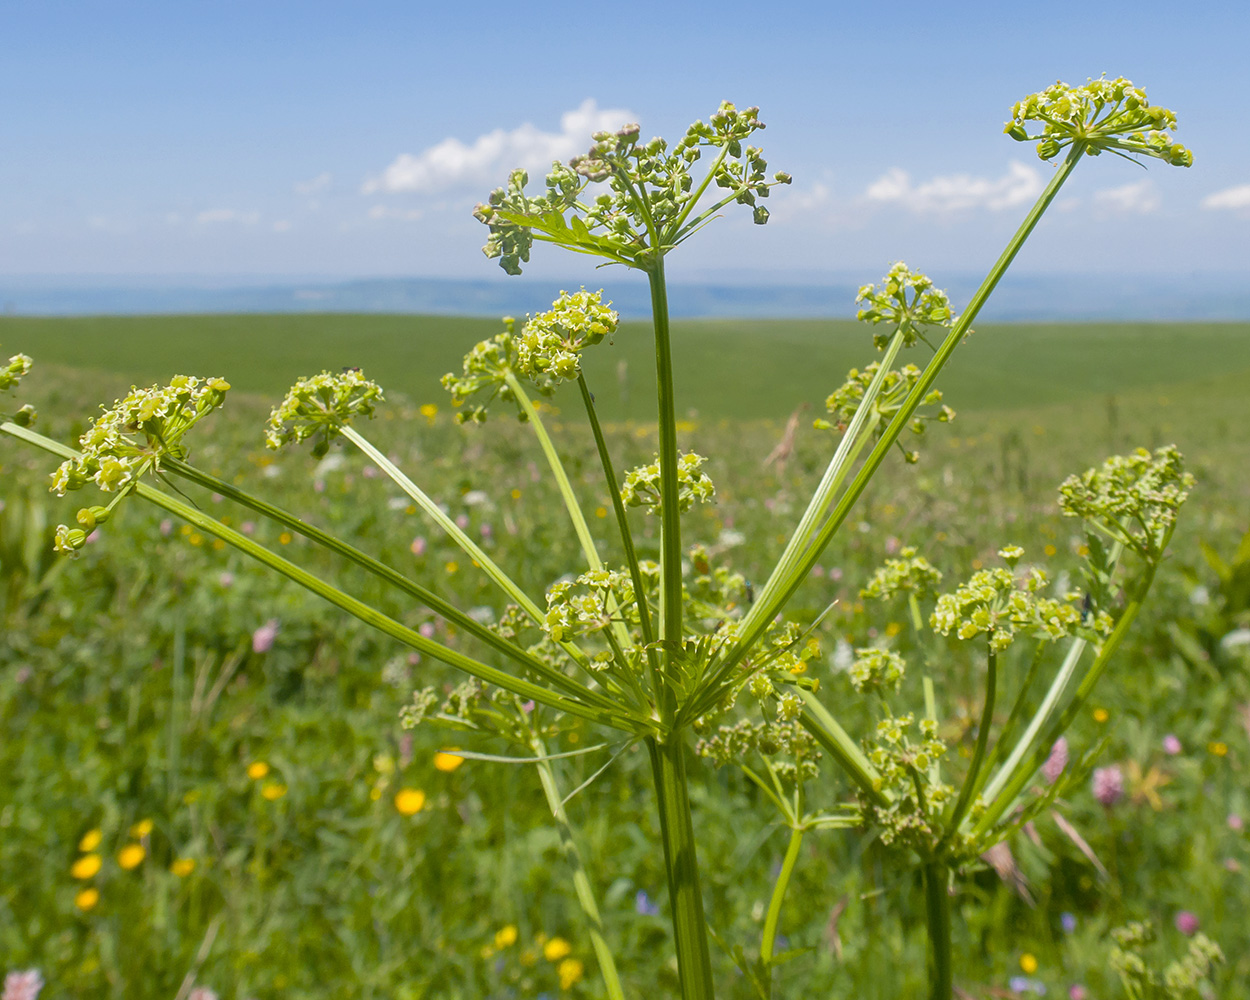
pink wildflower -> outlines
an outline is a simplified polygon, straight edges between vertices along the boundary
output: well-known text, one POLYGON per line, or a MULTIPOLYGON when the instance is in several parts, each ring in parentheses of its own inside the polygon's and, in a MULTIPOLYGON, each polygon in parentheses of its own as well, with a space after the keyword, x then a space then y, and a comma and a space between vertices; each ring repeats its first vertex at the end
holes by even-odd
POLYGON ((1183 747, 1178 737, 1173 734, 1168 734, 1163 738, 1162 745, 1166 754, 1173 756, 1182 753, 1183 747))
POLYGON ((37 1000, 38 995, 44 984, 44 980, 37 969, 10 972, 5 976, 3 993, 0 1000, 37 1000))
POLYGON ((272 648, 279 629, 277 619, 271 619, 255 630, 252 637, 252 644, 253 652, 258 654, 267 652, 272 648))
POLYGON ((1198 917, 1192 912, 1187 910, 1182 910, 1177 913, 1174 919, 1175 926, 1181 933, 1188 937, 1193 936, 1198 930, 1200 925, 1198 917))
POLYGON ((413 540, 410 547, 411 552, 418 557, 424 554, 426 547, 426 542, 425 538, 421 536, 417 536, 413 540))
POLYGON ((1095 798, 1104 806, 1109 808, 1115 805, 1123 796, 1123 776, 1118 766, 1112 765, 1105 768, 1099 768, 1094 771, 1092 782, 1092 788, 1095 798))
POLYGON ((1054 784, 1062 774, 1069 761, 1068 743, 1062 735, 1054 744, 1047 760, 1042 768, 1042 772, 1048 784, 1054 784))
POLYGON ((1244 821, 1240 815, 1234 813, 1227 816, 1227 825, 1229 829, 1235 832, 1241 832, 1244 828, 1244 821))

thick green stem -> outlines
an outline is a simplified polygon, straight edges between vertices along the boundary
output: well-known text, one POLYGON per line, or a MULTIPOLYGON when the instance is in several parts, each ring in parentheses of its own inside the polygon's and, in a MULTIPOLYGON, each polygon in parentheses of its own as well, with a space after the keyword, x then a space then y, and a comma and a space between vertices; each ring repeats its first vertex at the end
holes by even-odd
MULTIPOLYGON (((680 643, 682 636, 682 562, 675 404, 669 318, 663 256, 658 253, 648 273, 653 311, 657 372, 661 510, 661 572, 660 629, 661 638, 669 643, 680 643)), ((671 719, 677 707, 670 697, 662 697, 660 709, 663 715, 671 719)))
POLYGON ((949 871, 943 864, 936 862, 925 863, 923 874, 926 899, 926 912, 929 943, 928 959, 930 984, 930 1000, 953 1000, 953 990, 951 916, 951 906, 949 892, 949 871))
MULTIPOLYGON (((609 1000, 623 1000, 624 996, 612 953, 603 935, 603 927, 595 896, 555 781, 554 771, 549 759, 541 759, 537 765, 544 793, 558 830, 564 855, 572 871, 575 892, 586 919, 591 940, 600 968, 609 1000)), ((531 747, 539 758, 547 758, 546 749, 540 738, 534 737, 531 747)))
POLYGON ((664 743, 653 737, 647 740, 658 803, 682 1000, 714 1000, 714 989, 687 783, 683 743, 680 733, 668 733, 664 743))
POLYGON ((752 611, 753 627, 747 629, 745 620, 738 639, 728 659, 731 666, 740 661, 806 578, 879 468, 960 343, 969 332, 972 323, 1046 210, 1084 154, 1084 144, 1076 143, 971 300, 966 311, 961 315, 845 491, 825 523, 812 539, 796 569, 774 597, 768 601, 758 600, 752 611))
POLYGON ((805 830, 797 825, 792 830, 787 850, 772 895, 766 916, 761 941, 760 958, 767 967, 773 956, 780 914, 784 897, 800 852, 805 830))

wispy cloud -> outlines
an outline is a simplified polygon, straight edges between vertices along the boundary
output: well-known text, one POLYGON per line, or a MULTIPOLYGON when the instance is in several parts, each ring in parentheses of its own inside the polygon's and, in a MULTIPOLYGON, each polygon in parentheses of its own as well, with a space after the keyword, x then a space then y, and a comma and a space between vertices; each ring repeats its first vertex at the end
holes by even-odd
POLYGON ((996 211, 1013 207, 1034 200, 1044 188, 1042 177, 1036 169, 1014 161, 1009 164, 1007 174, 995 179, 959 174, 939 176, 918 184, 913 183, 908 172, 900 168, 893 168, 871 185, 864 194, 869 201, 885 204, 895 204, 918 213, 949 213, 982 208, 996 211))
POLYGON ((1106 211, 1125 214, 1148 214, 1155 211, 1160 207, 1161 199, 1151 180, 1143 180, 1095 192, 1093 197, 1096 206, 1106 211))
POLYGON ((196 216, 196 222, 204 224, 236 223, 246 225, 255 225, 259 220, 260 216, 258 212, 242 212, 234 209, 224 208, 202 210, 196 216))
POLYGON ((326 189, 332 180, 332 175, 328 172, 323 172, 313 178, 295 183, 294 188, 295 193, 302 196, 310 196, 326 189))
POLYGON ((467 144, 455 138, 448 138, 418 154, 401 154, 377 176, 369 178, 363 185, 362 193, 430 193, 463 184, 499 183, 509 169, 520 166, 534 172, 547 169, 553 160, 564 160, 589 148, 591 133, 616 128, 635 119, 630 111, 619 109, 599 109, 594 99, 587 99, 577 108, 561 115, 559 132, 544 132, 528 122, 512 130, 496 129, 467 144))
POLYGON ((1242 211, 1250 209, 1250 184, 1243 184, 1218 191, 1204 198, 1201 203, 1202 209, 1242 211))
POLYGON ((405 221, 418 221, 424 213, 418 209, 406 210, 394 208, 379 204, 370 207, 368 217, 373 220, 394 219, 405 221))

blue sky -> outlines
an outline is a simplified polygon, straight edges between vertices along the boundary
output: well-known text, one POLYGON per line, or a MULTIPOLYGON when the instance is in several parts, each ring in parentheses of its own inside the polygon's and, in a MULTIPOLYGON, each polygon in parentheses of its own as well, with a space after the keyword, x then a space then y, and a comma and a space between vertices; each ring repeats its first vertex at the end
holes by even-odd
MULTIPOLYGON (((1101 74, 1127 76, 1179 116, 1178 138, 1196 152, 1192 170, 1104 157, 1083 164, 1017 266, 1028 271, 1250 273, 1250 143, 1241 114, 1250 85, 1250 3, 1187 4, 789 3, 779 15, 733 0, 710 6, 641 0, 627 4, 177 2, 0 2, 0 274, 217 277, 500 276, 479 251, 485 232, 468 214, 516 161, 581 151, 593 126, 637 119, 645 135, 674 135, 725 100, 760 105, 769 167, 790 170, 796 183, 776 196, 767 228, 728 216, 669 260, 673 275, 753 281, 812 281, 836 272, 876 277, 896 258, 933 273, 984 270, 1053 169, 1001 132, 1012 102, 1061 78, 1073 84, 1101 74)), ((597 281, 584 263, 539 247, 534 274, 597 281)))

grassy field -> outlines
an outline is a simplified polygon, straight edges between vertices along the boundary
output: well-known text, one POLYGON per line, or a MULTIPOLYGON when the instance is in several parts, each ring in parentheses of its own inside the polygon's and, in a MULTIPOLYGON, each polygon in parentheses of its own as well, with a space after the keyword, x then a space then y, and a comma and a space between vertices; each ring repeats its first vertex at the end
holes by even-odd
MULTIPOLYGON (((45 492, 51 458, 0 439, 0 481, 0 971, 38 966, 49 983, 40 1000, 82 997, 169 1000, 189 973, 227 1000, 601 997, 595 962, 535 774, 477 760, 445 772, 433 756, 444 745, 498 752, 469 734, 400 729, 396 715, 415 687, 458 679, 196 534, 131 501, 75 563, 53 561, 47 538, 85 499, 58 502, 45 492), (546 945, 565 941, 582 972, 566 984, 546 945), (103 857, 95 876, 74 875, 84 852, 103 857), (415 814, 399 809, 404 789, 424 793, 415 814), (252 637, 273 619, 278 632, 267 650, 252 637), (79 849, 94 829, 102 845, 79 849)), ((1099 763, 1122 769, 1125 797, 1107 808, 1081 786, 1060 807, 1106 874, 1049 818, 1010 841, 1029 899, 987 869, 967 882, 956 903, 957 984, 976 1000, 1038 996, 1019 976, 1062 998, 1077 984, 1094 1000, 1121 996, 1107 968, 1109 928, 1150 916, 1161 926, 1160 953, 1176 958, 1188 943, 1174 921, 1188 911, 1226 950, 1225 1000, 1250 978, 1250 939, 1241 902, 1250 897, 1250 657, 1223 638, 1250 625, 1250 406, 1250 324, 1001 326, 978 329, 940 384, 959 419, 928 431, 917 466, 891 460, 796 600, 800 619, 839 601, 820 629, 822 688, 861 729, 868 719, 833 666, 835 649, 888 636, 914 664, 923 656, 902 610, 859 600, 858 589, 891 548, 918 544, 954 585, 1010 541, 1062 572, 1074 570, 1078 539, 1054 506, 1055 484, 1114 452, 1177 441, 1199 481, 1147 610, 1072 736, 1073 752, 1105 740, 1099 763)), ((489 321, 392 317, 282 316, 0 321, 0 351, 30 353, 38 364, 19 394, 39 406, 41 430, 65 441, 122 388, 185 370, 227 375, 239 390, 192 442, 193 460, 335 531, 467 608, 499 610, 497 597, 446 540, 352 454, 330 463, 264 451, 260 430, 270 406, 297 374, 355 364, 395 391, 366 431, 537 595, 576 560, 577 547, 528 429, 504 418, 482 427, 455 427, 436 377, 497 326, 489 321)), ((680 405, 698 412, 682 429, 682 444, 708 455, 718 501, 686 516, 688 540, 714 543, 730 528, 747 539, 724 556, 750 579, 761 579, 834 444, 809 422, 849 366, 872 360, 869 335, 844 323, 679 323, 676 338, 680 405), (763 465, 793 407, 810 402, 786 468, 763 465)), ((917 881, 891 873, 871 835, 857 831, 814 836, 800 859, 780 927, 797 958, 778 969, 776 995, 897 999, 924 995, 923 896, 917 881)), ((675 992, 645 754, 627 754, 569 806, 629 997, 675 992)), ((752 954, 786 835, 740 773, 696 762, 693 793, 709 916, 718 935, 752 954)), ((651 459, 652 415, 632 409, 648 392, 645 330, 630 325, 589 364, 620 467, 651 459), (627 361, 628 406, 621 407, 618 360, 627 361)), ((379 592, 312 546, 260 523, 254 537, 372 598, 403 622, 473 648, 422 608, 379 592)), ((587 514, 606 503, 575 402, 559 396, 552 428, 587 514)), ((932 664, 943 731, 966 750, 971 665, 957 656, 932 664)), ((724 999, 755 998, 726 953, 713 956, 724 999)), ((599 759, 559 761, 565 790, 591 777, 599 759)), ((248 514, 191 488, 202 509, 241 524, 248 514)), ((831 767, 811 791, 825 805, 847 794, 831 767)), ((558 738, 564 751, 599 740, 594 728, 571 725, 558 738)), ((590 518, 604 551, 617 559, 610 520, 590 518)), ((634 521, 644 555, 657 547, 650 520, 634 521)))
MULTIPOLYGON (((298 376, 356 365, 390 389, 418 402, 443 400, 437 378, 457 366, 470 345, 499 331, 498 321, 462 317, 327 315, 113 317, 62 319, 0 318, 0 342, 10 353, 19 349, 43 362, 118 374, 143 385, 179 373, 225 376, 239 390, 279 397, 298 376)), ((956 410, 1012 409, 1152 388, 1180 400, 1184 383, 1219 376, 1250 384, 1250 323, 1075 324, 978 326, 944 374, 942 387, 956 410)), ((783 417, 802 401, 818 407, 851 367, 865 365, 874 358, 869 335, 853 321, 714 321, 677 321, 673 340, 680 406, 707 419, 783 417)), ((606 418, 648 419, 655 377, 649 330, 642 323, 625 323, 612 346, 588 357, 588 377, 606 418)))

